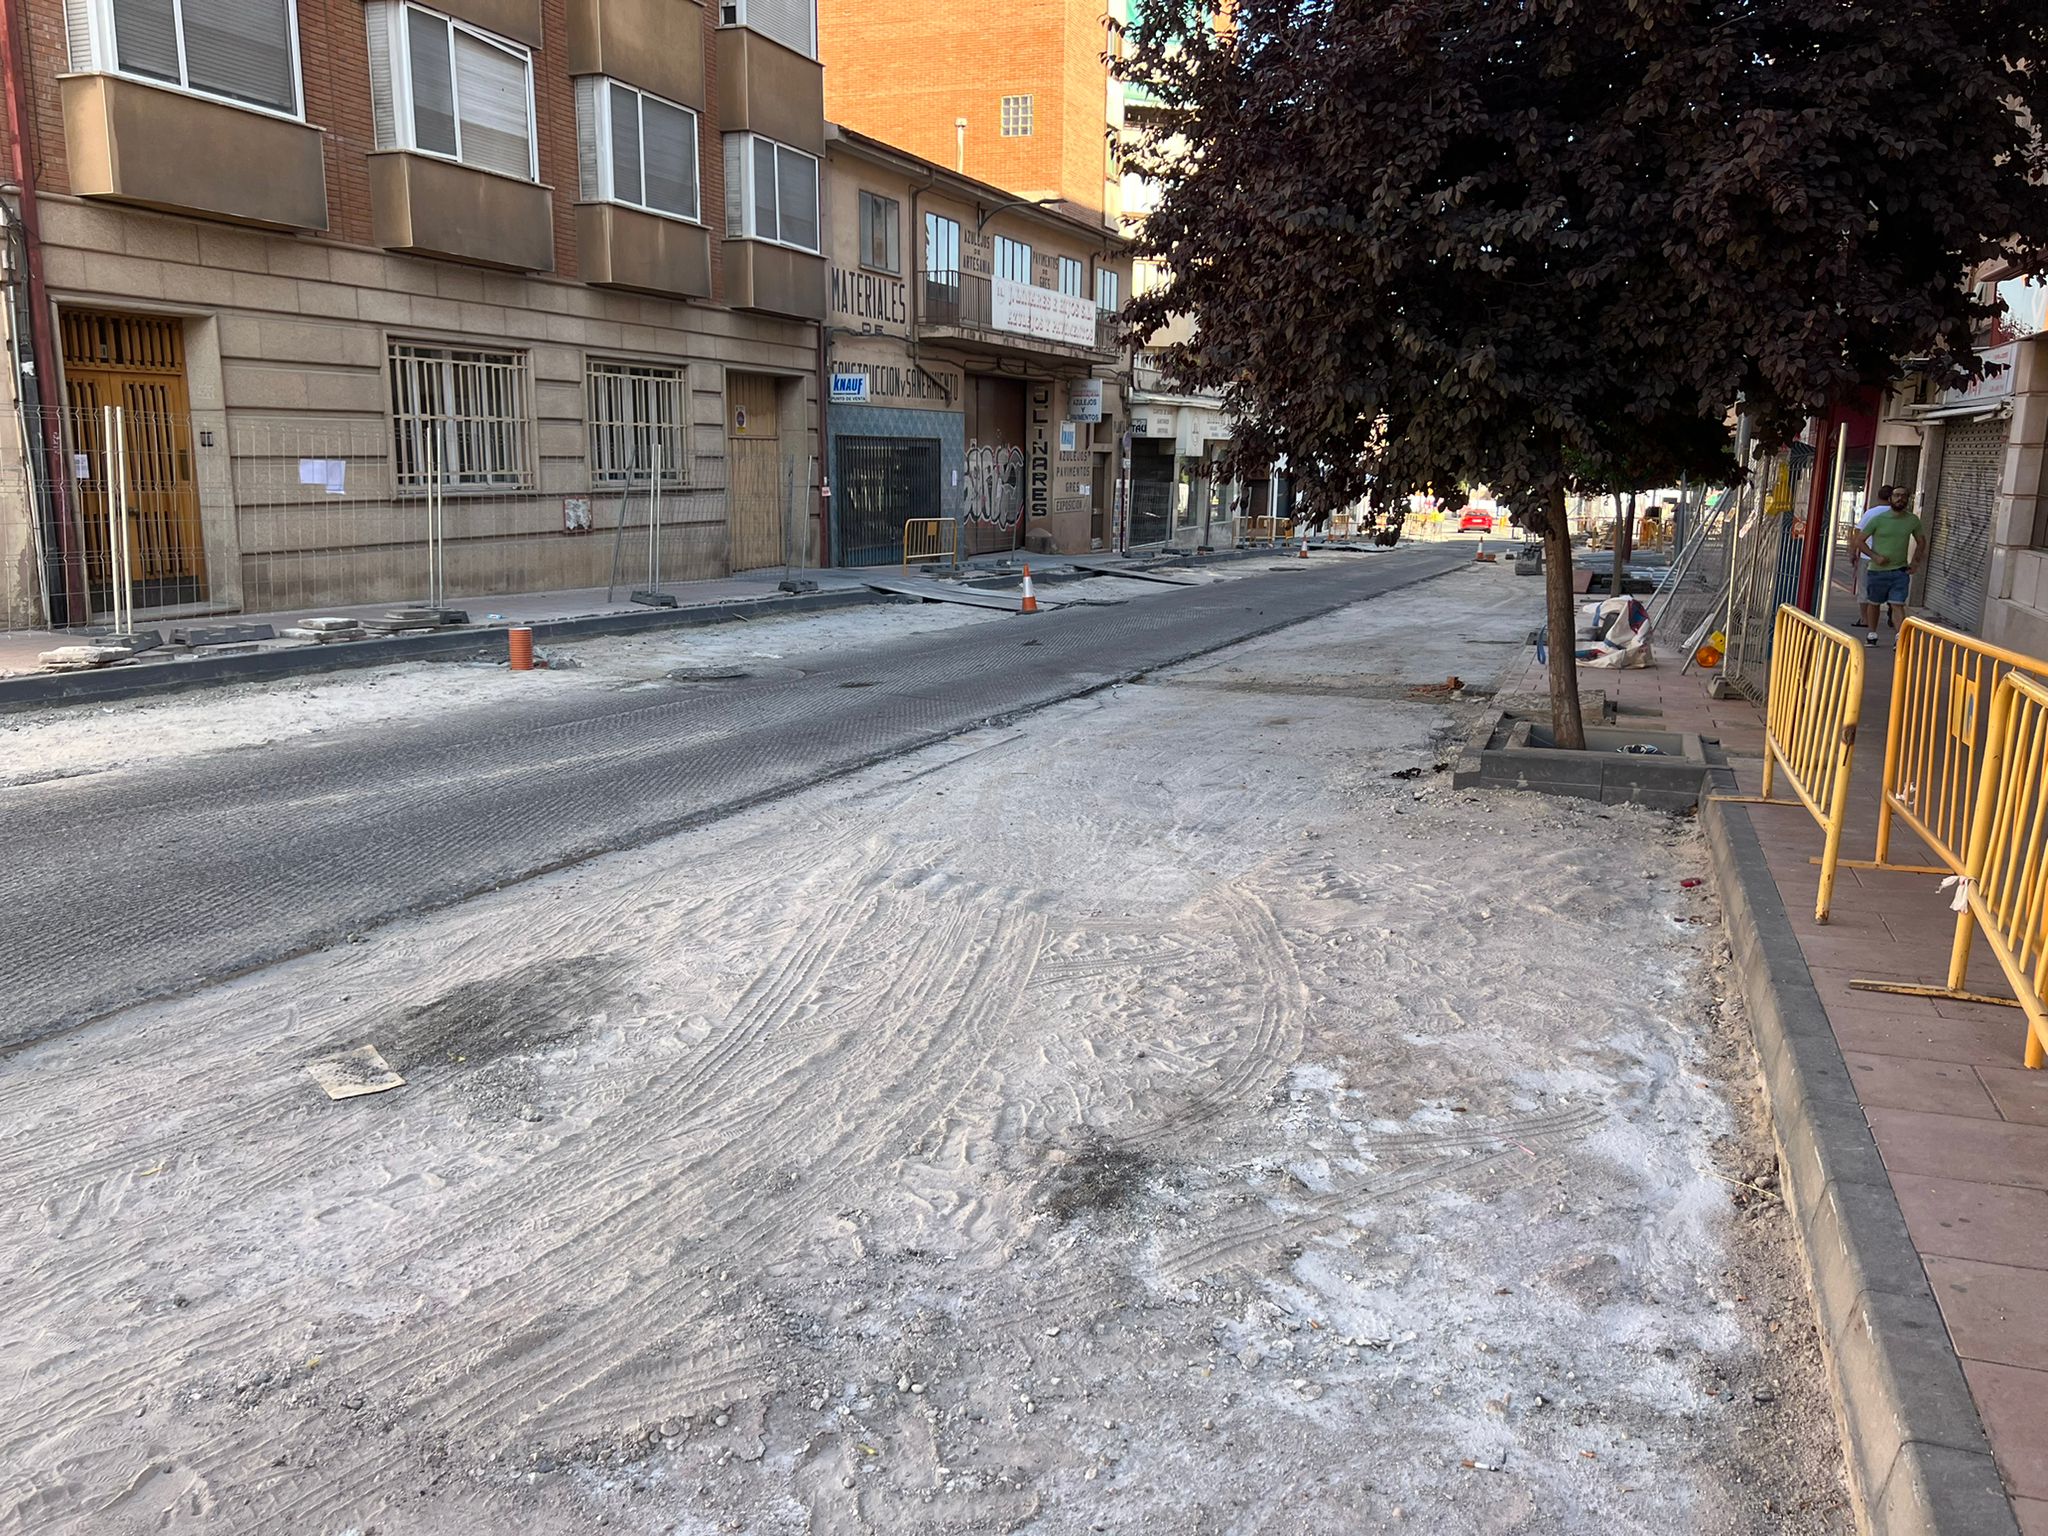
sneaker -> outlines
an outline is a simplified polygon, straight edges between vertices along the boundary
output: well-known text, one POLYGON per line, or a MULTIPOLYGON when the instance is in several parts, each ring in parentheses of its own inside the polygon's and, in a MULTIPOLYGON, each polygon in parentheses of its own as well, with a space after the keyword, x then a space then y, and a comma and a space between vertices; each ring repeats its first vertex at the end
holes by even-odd
POLYGON ((1873 648, 1878 646, 1879 642, 1879 638, 1878 633, 1874 630, 1870 630, 1866 636, 1866 645, 1873 648))

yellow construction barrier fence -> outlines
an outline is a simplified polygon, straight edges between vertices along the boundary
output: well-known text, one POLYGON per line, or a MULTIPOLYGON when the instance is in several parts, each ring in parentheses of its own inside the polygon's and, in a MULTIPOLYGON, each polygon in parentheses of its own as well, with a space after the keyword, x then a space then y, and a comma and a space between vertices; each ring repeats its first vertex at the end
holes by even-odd
POLYGON ((1946 988, 1860 981, 1851 983, 1857 989, 2019 1006, 2027 1018, 2024 1065, 2038 1069, 2048 1062, 2048 681, 2013 670, 1997 680, 1987 722, 1967 844, 1954 905, 1958 915, 1946 988), (1971 949, 1980 930, 2014 991, 2012 999, 1965 991, 1971 949))
POLYGON ((1859 640, 1787 604, 1777 610, 1771 659, 1762 796, 1721 798, 1763 804, 1793 804, 1772 795, 1779 772, 1823 830, 1824 842, 1815 921, 1828 921, 1841 844, 1864 680, 1863 646, 1859 640))
POLYGON ((1998 647, 1919 618, 1909 618, 1900 630, 1897 644, 1879 821, 1873 861, 1850 861, 1857 867, 1888 868, 1919 872, 1961 874, 1964 870, 1988 732, 1988 703, 2001 676, 2015 670, 2048 679, 2048 661, 1998 647), (1903 821, 1941 860, 1940 866, 1894 864, 1890 857, 1894 820, 1903 821))
POLYGON ((957 561, 957 520, 949 518, 921 518, 909 520, 904 526, 903 543, 903 565, 905 569, 918 562, 957 561))

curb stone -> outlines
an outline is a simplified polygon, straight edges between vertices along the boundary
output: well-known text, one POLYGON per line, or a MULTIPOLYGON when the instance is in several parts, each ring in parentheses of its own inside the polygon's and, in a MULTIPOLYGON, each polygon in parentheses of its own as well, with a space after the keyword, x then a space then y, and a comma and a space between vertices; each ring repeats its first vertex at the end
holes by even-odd
MULTIPOLYGON (((108 702, 146 695, 401 663, 419 659, 456 660, 501 653, 507 622, 335 643, 91 671, 23 674, 0 679, 0 714, 43 707, 108 702)), ((848 588, 798 595, 777 595, 667 608, 654 608, 531 622, 536 644, 692 627, 800 612, 866 605, 917 603, 921 598, 848 588)), ((1267 551, 1230 551, 1200 558, 1182 557, 1191 565, 1247 558, 1267 551)), ((986 585, 1019 585, 1020 574, 998 573, 986 585)), ((1045 585, 1072 579, 1067 571, 1056 571, 1035 579, 1045 585)))
POLYGON ((1702 805, 1702 817, 1749 1025, 1768 1089, 1769 1111, 1783 1169, 1782 1185, 1798 1231, 1845 1453, 1850 1491, 1860 1529, 1874 1536, 2018 1536, 2019 1529, 1954 1348, 1748 813, 1712 800, 1702 805))

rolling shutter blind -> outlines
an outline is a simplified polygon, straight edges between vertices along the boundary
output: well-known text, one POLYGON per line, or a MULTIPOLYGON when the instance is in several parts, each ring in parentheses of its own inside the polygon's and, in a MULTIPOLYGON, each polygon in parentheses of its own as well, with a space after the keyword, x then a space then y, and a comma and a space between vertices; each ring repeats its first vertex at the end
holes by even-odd
POLYGON ((454 83, 449 54, 449 29, 445 21, 426 12, 405 10, 413 122, 413 145, 419 149, 451 156, 456 154, 454 83))
POLYGON ((93 49, 90 0, 65 0, 65 20, 69 71, 81 73, 96 71, 102 67, 93 49))
POLYGON ((187 81, 190 87, 283 112, 296 113, 298 103, 293 67, 289 0, 182 0, 187 81))
POLYGON ((688 218, 698 217, 696 124, 692 113, 644 95, 640 100, 645 189, 643 201, 650 208, 688 218))
POLYGON ((743 11, 744 25, 807 57, 815 57, 815 0, 745 0, 743 11))
POLYGON ((579 76, 574 80, 577 129, 577 144, 579 199, 586 202, 601 200, 604 195, 600 179, 600 162, 599 91, 603 84, 596 76, 579 76))
POLYGON ((175 83, 181 82, 173 0, 112 0, 118 67, 121 71, 175 83))
POLYGON ((397 148, 400 143, 393 86, 392 33, 394 7, 390 0, 370 0, 365 8, 369 47, 369 77, 375 147, 381 150, 397 148))
POLYGON ((777 147, 777 220, 781 242, 816 251, 819 242, 817 164, 805 154, 777 147))
POLYGON ((527 180, 533 177, 525 59, 459 30, 454 35, 454 76, 461 127, 461 158, 466 164, 527 180))
POLYGON ((609 86, 609 106, 608 123, 610 136, 611 196, 621 200, 636 203, 643 202, 641 154, 640 103, 638 94, 614 83, 609 86))

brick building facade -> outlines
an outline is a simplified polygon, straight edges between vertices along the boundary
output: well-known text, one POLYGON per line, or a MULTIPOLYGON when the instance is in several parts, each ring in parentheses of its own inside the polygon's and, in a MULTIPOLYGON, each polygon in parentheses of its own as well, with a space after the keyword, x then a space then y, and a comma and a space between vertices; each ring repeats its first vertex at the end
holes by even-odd
POLYGON ((0 145, 28 192, 6 199, 13 390, 40 453, 0 450, 0 627, 101 618, 121 584, 141 616, 280 609, 604 584, 615 561, 613 528, 657 525, 670 580, 817 556, 820 322, 824 316, 822 79, 809 0, 754 0, 722 8, 688 0, 246 1, 229 30, 195 21, 167 40, 138 0, 29 0, 9 7, 13 99, 22 143, 0 123, 0 145))

